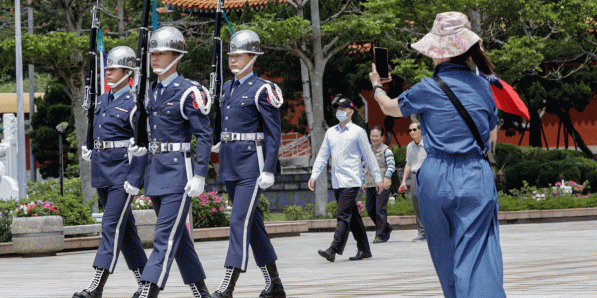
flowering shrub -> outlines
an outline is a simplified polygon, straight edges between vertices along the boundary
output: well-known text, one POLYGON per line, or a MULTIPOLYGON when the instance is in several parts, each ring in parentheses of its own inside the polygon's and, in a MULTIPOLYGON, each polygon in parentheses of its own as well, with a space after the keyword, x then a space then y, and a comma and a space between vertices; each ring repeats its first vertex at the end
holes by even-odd
POLYGON ((363 212, 365 210, 365 206, 361 203, 363 202, 357 201, 357 203, 356 204, 359 212, 363 212))
POLYGON ((21 204, 17 209, 15 213, 15 217, 32 217, 52 215, 57 215, 60 213, 60 209, 54 203, 47 201, 41 201, 40 201, 21 204))
POLYGON ((570 193, 574 194, 581 195, 586 188, 587 188, 589 182, 585 180, 585 183, 581 184, 577 184, 576 182, 569 180, 571 181, 566 181, 562 180, 562 182, 556 182, 554 188, 554 190, 558 191, 561 193, 570 193))
POLYGON ((211 191, 209 192, 203 193, 199 196, 192 199, 193 228, 196 228, 229 226, 229 219, 226 212, 230 212, 231 208, 228 203, 227 196, 225 195, 219 195, 217 191, 211 191))
POLYGON ((131 209, 136 210, 149 209, 153 209, 153 204, 150 197, 147 197, 143 195, 139 196, 134 196, 133 200, 131 204, 131 209))

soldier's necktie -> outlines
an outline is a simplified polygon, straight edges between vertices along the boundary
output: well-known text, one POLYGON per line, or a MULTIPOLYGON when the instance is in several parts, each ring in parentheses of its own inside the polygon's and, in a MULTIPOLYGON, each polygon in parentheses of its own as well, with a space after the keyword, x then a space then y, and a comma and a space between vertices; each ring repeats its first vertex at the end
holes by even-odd
POLYGON ((154 96, 155 101, 159 101, 157 100, 161 97, 162 91, 163 86, 161 82, 158 82, 156 90, 155 97, 154 96))
POLYGON ((234 94, 233 93, 237 86, 238 87, 240 85, 240 81, 238 80, 234 80, 234 81, 231 87, 230 95, 234 94))
POLYGON ((108 103, 106 104, 111 104, 114 100, 114 94, 111 92, 109 92, 108 99, 108 103))

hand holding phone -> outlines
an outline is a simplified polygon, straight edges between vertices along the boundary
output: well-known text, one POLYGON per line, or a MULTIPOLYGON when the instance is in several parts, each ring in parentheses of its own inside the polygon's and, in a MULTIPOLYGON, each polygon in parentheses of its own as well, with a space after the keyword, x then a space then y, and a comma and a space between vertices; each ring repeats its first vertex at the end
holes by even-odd
POLYGON ((386 48, 376 47, 373 48, 374 61, 377 71, 377 72, 382 79, 386 79, 389 77, 388 58, 388 52, 386 48))

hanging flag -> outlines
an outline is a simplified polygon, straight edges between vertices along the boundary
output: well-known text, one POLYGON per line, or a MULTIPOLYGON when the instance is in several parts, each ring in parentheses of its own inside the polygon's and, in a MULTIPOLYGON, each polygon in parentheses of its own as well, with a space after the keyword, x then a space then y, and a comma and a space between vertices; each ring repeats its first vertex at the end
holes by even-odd
POLYGON ((490 83, 494 100, 498 109, 503 111, 509 113, 521 116, 528 121, 530 120, 528 109, 525 104, 520 98, 516 91, 508 84, 499 78, 497 75, 493 74, 488 76, 481 72, 477 68, 477 74, 484 78, 490 83))
POLYGON ((100 62, 100 94, 102 94, 110 90, 105 79, 106 54, 102 39, 101 28, 98 28, 97 52, 99 52, 100 62))
POLYGON ((152 26, 154 31, 158 28, 157 17, 157 13, 156 0, 153 0, 152 17, 152 26))

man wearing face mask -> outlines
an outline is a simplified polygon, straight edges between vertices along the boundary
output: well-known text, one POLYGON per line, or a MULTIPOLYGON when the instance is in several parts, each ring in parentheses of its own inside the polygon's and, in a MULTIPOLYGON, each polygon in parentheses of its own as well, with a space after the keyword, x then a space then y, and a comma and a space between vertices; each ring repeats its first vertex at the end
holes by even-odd
POLYGON ((247 271, 249 244, 252 248, 255 261, 263 273, 266 285, 259 298, 282 298, 286 296, 276 265, 277 256, 264 226, 263 217, 258 205, 261 192, 274 184, 274 174, 276 168, 281 137, 281 123, 279 109, 283 101, 281 90, 277 85, 261 78, 252 72, 258 55, 262 54, 258 35, 251 30, 243 30, 234 34, 230 39, 229 66, 236 78, 223 84, 222 89, 223 94, 220 103, 221 118, 220 167, 219 178, 226 183, 226 188, 233 205, 230 217, 230 240, 225 264, 226 272, 223 281, 212 297, 219 298, 231 298, 240 273, 247 271))
POLYGON ((102 238, 93 265, 96 271, 93 280, 87 288, 73 295, 73 298, 87 298, 102 297, 103 288, 109 276, 114 270, 121 250, 129 268, 133 271, 138 283, 147 259, 137 232, 133 215, 130 209, 131 196, 127 196, 123 184, 126 180, 137 186, 142 183, 136 174, 142 166, 137 160, 130 161, 126 148, 129 144, 129 140, 133 135, 135 119, 138 115, 133 111, 135 106, 128 79, 135 64, 135 53, 130 47, 120 46, 111 50, 107 56, 107 66, 106 75, 108 86, 112 89, 98 97, 95 109, 94 116, 93 144, 82 146, 82 158, 86 161, 91 161, 91 182, 93 187, 97 188, 98 197, 104 208, 102 223, 102 238), (92 146, 90 151, 87 146, 92 146))
POLYGON ((384 187, 379 167, 375 156, 368 141, 367 135, 364 129, 352 123, 351 118, 354 113, 354 104, 348 99, 341 99, 338 104, 336 116, 340 123, 328 129, 325 135, 323 142, 313 166, 312 174, 308 184, 309 188, 314 191, 315 183, 322 171, 326 170, 326 166, 330 156, 332 167, 332 185, 338 205, 337 210, 337 223, 333 241, 330 247, 324 250, 319 250, 319 254, 332 263, 335 259, 335 255, 343 253, 348 237, 351 230, 357 243, 358 250, 356 255, 348 260, 359 260, 372 257, 365 228, 356 203, 356 196, 361 186, 361 182, 364 178, 360 160, 365 160, 375 182, 375 188, 378 193, 382 192, 384 187))
MULTIPOLYGON (((191 198, 199 195, 203 192, 212 142, 212 130, 208 115, 211 105, 211 99, 206 89, 198 83, 184 78, 176 72, 178 63, 186 51, 184 37, 178 29, 171 27, 162 27, 154 32, 149 41, 149 49, 152 69, 158 76, 158 80, 149 86, 148 99, 145 103, 148 116, 149 145, 147 149, 133 145, 129 147, 129 153, 146 159, 145 180, 145 195, 151 197, 157 217, 152 251, 141 277, 143 283, 141 297, 156 297, 165 286, 172 263, 176 259, 184 283, 190 286, 194 298, 204 298, 210 296, 204 281, 206 277, 185 224, 191 203, 191 198), (196 162, 191 159, 191 138, 193 134, 197 140, 196 162)), ((139 190, 125 186, 126 192, 133 193, 139 190)))

